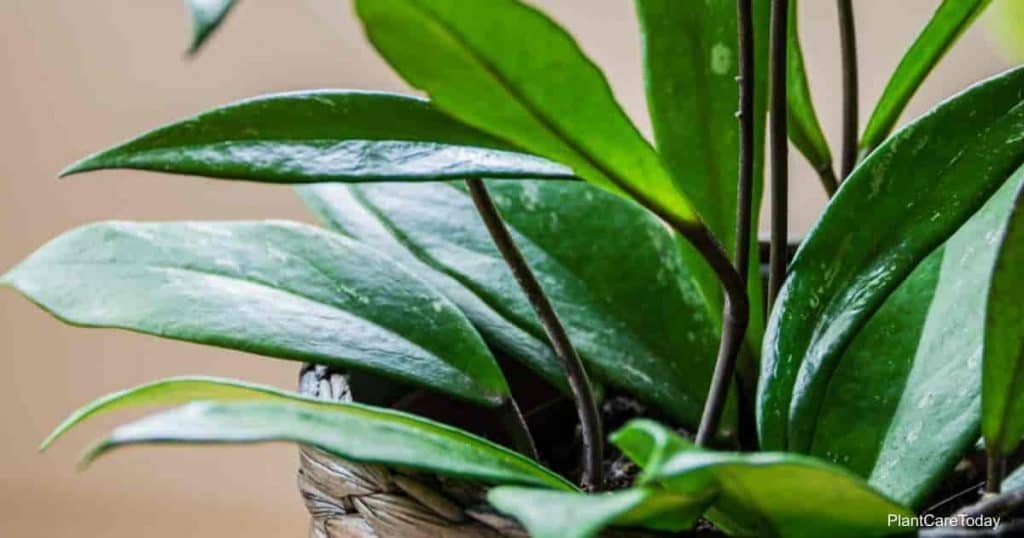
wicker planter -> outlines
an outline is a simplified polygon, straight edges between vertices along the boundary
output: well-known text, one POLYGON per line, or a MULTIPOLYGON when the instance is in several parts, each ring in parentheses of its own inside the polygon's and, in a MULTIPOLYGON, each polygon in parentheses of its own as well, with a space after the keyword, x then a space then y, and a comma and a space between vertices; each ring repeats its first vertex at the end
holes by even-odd
MULTIPOLYGON (((478 538, 523 537, 528 536, 517 523, 489 510, 483 500, 484 489, 467 483, 440 479, 434 476, 351 462, 333 456, 311 447, 301 447, 298 486, 311 517, 309 538, 385 538, 389 537, 428 538, 478 538)), ((329 371, 325 366, 304 367, 300 380, 300 392, 308 396, 337 401, 352 401, 347 376, 329 371)))

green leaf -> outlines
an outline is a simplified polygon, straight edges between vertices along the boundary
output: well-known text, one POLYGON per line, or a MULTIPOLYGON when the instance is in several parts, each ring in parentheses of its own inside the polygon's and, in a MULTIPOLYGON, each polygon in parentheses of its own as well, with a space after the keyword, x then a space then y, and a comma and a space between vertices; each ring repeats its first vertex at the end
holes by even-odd
POLYGON ((232 8, 236 4, 236 0, 186 0, 185 4, 192 20, 192 40, 188 50, 189 54, 195 54, 212 34, 218 28, 232 8))
POLYGON ((279 358, 351 367, 438 390, 480 404, 499 405, 509 392, 499 367, 476 332, 454 304, 393 261, 349 239, 306 225, 285 222, 157 223, 108 222, 84 226, 56 238, 4 276, 2 280, 62 320, 75 325, 120 328, 171 338, 241 350, 279 358))
POLYGON ((830 537, 886 536, 895 531, 888 519, 893 516, 912 516, 911 512, 868 486, 863 480, 842 469, 813 458, 787 453, 736 453, 703 451, 656 422, 638 420, 629 423, 612 437, 612 441, 644 469, 642 484, 659 486, 670 492, 689 495, 712 489, 718 491, 707 517, 726 533, 745 536, 830 537))
POLYGON ((195 400, 201 400, 118 427, 109 437, 92 448, 83 458, 84 465, 115 448, 138 444, 251 443, 271 441, 288 441, 316 446, 337 456, 355 461, 413 468, 435 473, 499 484, 517 484, 571 491, 576 489, 563 478, 521 455, 467 432, 411 414, 352 403, 330 402, 308 398, 269 387, 216 378, 173 378, 115 393, 95 401, 76 412, 49 437, 51 441, 70 428, 90 417, 119 409, 157 405, 173 405, 195 400))
POLYGON ((1018 190, 1012 209, 1009 213, 999 241, 998 251, 992 271, 991 284, 987 294, 982 369, 982 430, 987 448, 996 454, 1008 454, 1015 450, 1024 436, 1024 298, 1020 284, 1024 266, 1024 192, 1018 190))
POLYGON ((804 156, 822 179, 827 189, 835 190, 836 183, 831 152, 819 122, 811 95, 799 36, 797 0, 790 0, 787 37, 788 49, 787 74, 788 132, 790 140, 804 156))
POLYGON ((212 110, 189 119, 154 130, 135 139, 83 159, 65 170, 62 175, 102 169, 124 168, 276 183, 354 182, 377 181, 426 181, 484 176, 493 177, 571 178, 573 173, 565 167, 536 157, 512 151, 508 145, 448 118, 422 99, 394 94, 325 90, 275 94, 246 100, 212 110))
POLYGON ((962 227, 943 246, 921 262, 854 339, 831 377, 815 427, 810 453, 846 467, 867 478, 871 485, 895 499, 916 507, 926 500, 978 438, 980 419, 981 360, 987 290, 999 232, 1012 205, 1014 192, 1024 178, 1022 168, 962 227))
POLYGON ((983 18, 983 22, 996 41, 1005 52, 1011 61, 1024 61, 1024 4, 1016 0, 994 0, 983 18))
POLYGON ((668 531, 680 531, 690 528, 708 503, 712 491, 704 492, 699 496, 682 496, 652 488, 638 488, 592 495, 510 486, 502 486, 491 490, 487 496, 488 502, 500 511, 518 519, 533 538, 591 538, 608 526, 638 527, 668 531))
MULTIPOLYGON (((700 210, 705 223, 732 256, 735 247, 739 141, 736 113, 738 105, 738 55, 736 6, 728 2, 693 2, 673 0, 638 0, 636 4, 643 39, 647 98, 658 149, 675 181, 700 210)), ((757 69, 755 73, 755 175, 752 220, 756 229, 761 198, 764 130, 767 90, 767 70, 757 69)), ((720 281, 698 252, 688 245, 682 245, 687 266, 691 268, 717 322, 721 320, 723 300, 720 281)), ((750 322, 746 336, 754 355, 759 354, 763 325, 761 279, 749 279, 750 322)), ((767 32, 758 32, 755 38, 755 64, 767 65, 767 32)), ((757 0, 755 4, 755 27, 767 27, 769 2, 757 0)), ((759 272, 756 237, 752 237, 751 275, 759 272)))
POLYGON ((822 399, 842 355, 856 335, 912 270, 971 217, 1024 161, 1024 144, 1019 143, 1024 124, 1024 69, 1015 69, 979 84, 959 94, 894 135, 854 171, 807 238, 790 266, 790 275, 781 292, 766 335, 758 397, 758 423, 762 446, 770 450, 784 449, 800 452, 809 451, 822 399))
POLYGON ((962 34, 991 1, 989 0, 943 0, 914 42, 904 55, 888 82, 871 115, 859 145, 862 157, 872 151, 889 135, 907 104, 927 76, 962 34))
POLYGON ((1003 482, 1001 490, 1003 492, 1007 492, 1024 489, 1024 465, 1016 469, 1007 476, 1003 482))
MULTIPOLYGON (((658 219, 631 202, 580 182, 540 181, 490 181, 488 187, 516 241, 559 314, 571 338, 593 376, 656 405, 690 427, 697 425, 714 366, 718 329, 710 317, 680 255, 672 235, 658 219)), ((547 347, 543 329, 483 226, 471 200, 461 184, 434 183, 394 185, 318 185, 301 189, 308 203, 328 225, 401 261, 459 305, 492 345, 507 352, 551 380, 563 377, 557 361, 547 347)))
POLYGON ((572 37, 543 14, 517 0, 493 0, 486 2, 466 2, 459 0, 356 0, 357 12, 373 45, 411 85, 426 92, 437 107, 467 124, 494 135, 525 150, 570 166, 580 177, 619 194, 631 196, 679 226, 700 229, 702 223, 687 198, 676 187, 657 156, 615 100, 602 73, 582 52, 572 37))

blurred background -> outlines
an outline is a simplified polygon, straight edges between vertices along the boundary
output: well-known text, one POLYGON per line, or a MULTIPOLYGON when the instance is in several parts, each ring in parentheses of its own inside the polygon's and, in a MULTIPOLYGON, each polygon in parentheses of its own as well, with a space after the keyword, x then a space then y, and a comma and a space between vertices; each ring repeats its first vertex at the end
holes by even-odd
MULTIPOLYGON (((1 0, 0 13, 0 271, 6 270, 53 236, 80 224, 104 219, 311 219, 288 188, 129 172, 101 172, 58 182, 56 173, 72 160, 148 129, 233 100, 269 92, 324 87, 407 91, 404 85, 372 51, 344 0, 243 1, 197 59, 184 58, 187 24, 181 1, 1 0)), ((260 360, 238 353, 114 331, 75 329, 62 325, 10 290, 2 289, 0 301, 0 537, 102 536, 107 537, 304 536, 307 517, 294 487, 295 449, 291 446, 192 449, 170 448, 128 450, 101 461, 84 474, 74 471, 78 452, 126 416, 98 420, 76 431, 43 456, 36 451, 39 442, 70 410, 99 395, 169 375, 202 374, 233 376, 289 388, 296 383, 298 363, 260 360)), ((649 133, 641 79, 640 46, 632 3, 626 0, 533 0, 576 35, 585 51, 604 68, 621 102, 644 132, 649 133)), ((900 56, 937 5, 938 0, 857 0, 855 4, 861 64, 862 125, 900 56)), ((835 149, 839 136, 839 68, 835 1, 801 1, 801 31, 817 109, 835 149)), ((963 37, 914 98, 905 117, 913 117, 964 86, 1005 69, 1009 64, 978 24, 963 37)), ((808 229, 825 201, 816 179, 799 155, 792 151, 791 230, 797 235, 808 229)))

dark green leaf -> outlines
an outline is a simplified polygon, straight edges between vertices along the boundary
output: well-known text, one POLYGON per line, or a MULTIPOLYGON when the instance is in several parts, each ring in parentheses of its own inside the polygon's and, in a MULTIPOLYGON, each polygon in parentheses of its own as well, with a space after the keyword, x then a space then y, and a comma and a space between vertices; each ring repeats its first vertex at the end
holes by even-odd
POLYGON ((895 499, 910 505, 920 505, 977 439, 980 419, 980 365, 989 275, 996 252, 998 233, 1012 204, 1014 191, 1024 177, 1023 168, 995 194, 944 246, 927 257, 886 301, 853 341, 836 368, 823 399, 810 453, 843 466, 868 479, 870 484, 895 499))
POLYGON ((787 91, 789 138, 804 156, 819 175, 827 182, 829 177, 834 188, 835 179, 831 152, 818 120, 811 95, 799 36, 798 13, 798 0, 791 0, 789 6, 789 18, 787 38, 788 45, 787 82, 787 91))
POLYGON ((704 451, 696 448, 670 430, 651 421, 640 420, 631 422, 613 436, 613 442, 644 469, 642 480, 643 485, 656 485, 674 493, 689 495, 717 489, 713 504, 706 516, 728 534, 747 536, 830 537, 886 536, 897 530, 889 521, 891 516, 912 516, 911 512, 871 488, 861 479, 842 469, 813 458, 787 453, 737 453, 704 451))
POLYGON ((250 443, 272 441, 288 441, 313 445, 338 456, 355 461, 413 468, 446 475, 468 478, 496 484, 518 484, 572 491, 574 487, 564 479, 519 454, 464 431, 409 414, 352 403, 325 402, 263 386, 216 378, 179 378, 160 381, 110 395, 85 406, 73 415, 52 434, 50 440, 89 417, 122 408, 157 405, 173 405, 192 400, 202 400, 121 426, 84 456, 84 464, 115 448, 137 444, 250 443))
POLYGON ((357 11, 374 46, 411 85, 428 93, 436 106, 463 122, 494 135, 528 151, 570 166, 582 178, 620 194, 632 196, 681 226, 700 228, 700 220, 687 198, 676 187, 654 151, 642 137, 615 100, 603 75, 583 53, 570 35, 538 11, 516 0, 492 0, 485 2, 466 2, 459 0, 356 0, 357 11))
POLYGON ((987 447, 996 454, 1008 454, 1015 450, 1024 436, 1024 298, 1021 283, 1024 270, 1024 191, 1018 191, 1011 211, 1007 215, 999 242, 998 251, 993 268, 986 306, 982 376, 982 429, 987 447))
POLYGON ((1016 69, 967 89, 893 136, 854 171, 807 238, 790 267, 790 275, 781 292, 766 335, 759 392, 759 431, 764 448, 809 451, 822 400, 840 358, 854 337, 912 270, 971 217, 1024 161, 1024 146, 1020 139, 1024 126, 1024 69, 1016 69))
POLYGON ((220 25, 235 4, 237 0, 186 0, 185 4, 189 12, 192 22, 192 39, 188 50, 190 54, 196 53, 205 42, 220 25))
POLYGON ((702 492, 700 496, 682 496, 652 488, 640 488, 593 495, 508 486, 491 489, 487 501, 500 511, 513 516, 520 521, 533 538, 591 538, 607 526, 642 527, 658 530, 677 531, 688 529, 706 506, 713 491, 702 492))
MULTIPOLYGON (((671 233, 654 217, 635 204, 579 182, 490 181, 488 186, 516 241, 552 301, 579 352, 596 378, 626 389, 646 401, 654 403, 688 426, 697 425, 714 364, 718 333, 682 261, 671 233)), ((462 185, 434 183, 395 185, 322 185, 302 188, 303 196, 329 225, 403 262, 454 300, 492 343, 554 380, 561 377, 559 365, 545 346, 543 329, 487 233, 462 185)))
POLYGON ((145 134, 137 138, 79 161, 64 171, 65 175, 101 169, 122 168, 278 183, 397 181, 425 181, 483 176, 494 177, 570 178, 573 174, 564 166, 510 150, 508 145, 448 118, 423 100, 395 94, 324 90, 278 94, 255 98, 219 108, 145 134))
POLYGON ((904 55, 891 77, 870 118, 859 145, 862 156, 871 151, 880 144, 890 133, 910 99, 927 76, 956 41, 988 4, 991 0, 943 0, 929 21, 904 55))
POLYGON ((149 223, 107 222, 80 227, 51 241, 1 279, 64 321, 83 326, 122 328, 165 337, 243 350, 273 357, 358 368, 441 391, 481 404, 498 405, 508 393, 504 377, 480 337, 453 303, 390 259, 348 239, 307 225, 281 222, 195 223, 149 223))
MULTIPOLYGON (((643 38, 647 97, 658 148, 675 181, 700 210, 706 224, 731 254, 735 245, 739 140, 736 113, 738 105, 738 56, 736 6, 729 2, 695 2, 672 0, 638 0, 636 5, 643 38)), ((757 223, 761 196, 764 129, 767 89, 766 70, 755 70, 755 175, 752 222, 757 223)), ((721 320, 722 296, 720 280, 691 246, 683 245, 684 259, 693 272, 715 320, 721 320)), ((755 355, 759 352, 763 323, 761 280, 750 279, 749 293, 751 305, 747 339, 755 355)), ((767 32, 758 32, 755 38, 755 64, 767 65, 767 32)), ((769 2, 758 0, 755 4, 755 27, 767 27, 769 2)), ((759 273, 755 236, 752 241, 751 274, 759 273)))

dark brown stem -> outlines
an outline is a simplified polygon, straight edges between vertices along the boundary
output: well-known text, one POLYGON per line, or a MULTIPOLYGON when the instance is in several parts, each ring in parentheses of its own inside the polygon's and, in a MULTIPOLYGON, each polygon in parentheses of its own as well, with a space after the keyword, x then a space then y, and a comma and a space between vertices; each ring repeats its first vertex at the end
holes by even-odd
POLYGON ((769 279, 767 307, 770 312, 786 275, 787 261, 786 252, 787 242, 788 196, 787 87, 787 44, 788 0, 772 0, 770 47, 770 92, 771 96, 770 111, 771 213, 769 279))
POLYGON ((518 406, 514 398, 509 397, 502 405, 499 411, 504 428, 511 438, 515 449, 519 452, 539 462, 539 458, 536 446, 525 419, 518 406))
POLYGON ((837 0, 839 17, 840 36, 842 64, 843 111, 842 157, 841 180, 845 180, 852 171, 857 162, 858 114, 859 105, 857 48, 856 44, 855 25, 852 0, 837 0))
POLYGON ((581 424, 583 448, 583 467, 582 486, 586 489, 599 489, 603 483, 603 438, 601 420, 588 376, 578 355, 553 307, 507 229, 482 180, 469 178, 466 183, 473 201, 496 246, 510 268, 513 275, 529 301, 546 333, 554 351, 564 369, 581 424))
POLYGON ((986 492, 994 494, 999 493, 1001 489, 1003 479, 1005 474, 1006 462, 1006 458, 1001 454, 991 449, 987 454, 986 492))
POLYGON ((737 115, 740 129, 739 170, 737 194, 737 213, 734 273, 736 277, 721 278, 729 272, 718 272, 728 293, 724 308, 722 332, 718 358, 696 438, 698 446, 707 446, 712 442, 717 432, 721 416, 735 372, 736 358, 739 353, 748 321, 748 299, 745 292, 749 274, 753 178, 754 172, 754 65, 753 25, 751 0, 737 0, 737 23, 739 50, 739 72, 737 78, 739 89, 739 111, 737 115), (731 285, 745 291, 729 291, 728 281, 733 281, 731 285))
MULTIPOLYGON (((708 232, 701 237, 695 234, 689 238, 700 252, 705 253, 707 260, 722 282, 726 297, 723 315, 722 332, 716 364, 697 435, 695 440, 698 446, 706 447, 713 441, 726 403, 730 385, 734 375, 737 358, 748 323, 749 305, 744 281, 708 232), (712 248, 709 243, 718 248, 712 248)), ((746 3, 750 0, 739 0, 746 3)))

